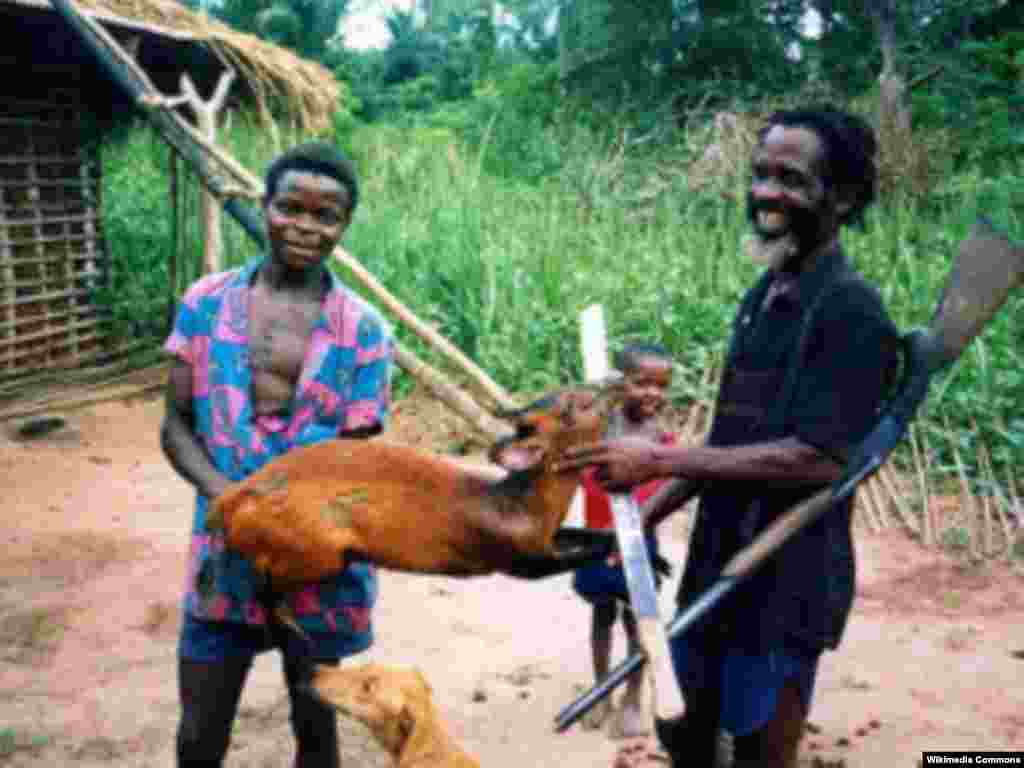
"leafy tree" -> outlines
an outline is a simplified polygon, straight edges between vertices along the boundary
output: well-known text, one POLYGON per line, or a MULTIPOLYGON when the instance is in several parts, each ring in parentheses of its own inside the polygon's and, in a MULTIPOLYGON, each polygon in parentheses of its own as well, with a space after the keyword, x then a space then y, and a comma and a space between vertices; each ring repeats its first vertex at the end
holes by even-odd
POLYGON ((307 58, 323 61, 328 49, 328 41, 337 34, 339 22, 348 9, 349 0, 223 0, 222 4, 210 8, 213 15, 235 28, 253 34, 290 49, 307 58))

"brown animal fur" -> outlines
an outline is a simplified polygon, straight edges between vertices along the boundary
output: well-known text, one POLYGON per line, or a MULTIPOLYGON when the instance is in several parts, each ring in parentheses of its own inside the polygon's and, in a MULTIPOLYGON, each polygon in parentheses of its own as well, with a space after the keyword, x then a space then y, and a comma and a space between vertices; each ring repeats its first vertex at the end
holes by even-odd
POLYGON ((277 592, 338 573, 350 558, 364 559, 392 570, 458 576, 480 575, 512 569, 524 557, 554 554, 553 537, 565 518, 580 472, 553 473, 550 465, 570 446, 599 439, 606 425, 607 400, 587 391, 568 391, 540 401, 516 416, 517 437, 494 445, 491 459, 509 469, 508 476, 498 481, 426 451, 379 441, 333 440, 293 450, 231 488, 213 503, 207 527, 226 530, 227 545, 250 558, 258 571, 269 575, 277 592))
POLYGON ((315 674, 313 688, 323 701, 366 725, 382 747, 396 759, 396 768, 480 768, 480 763, 462 750, 451 738, 441 720, 432 699, 432 688, 419 670, 371 664, 366 664, 358 667, 344 668, 320 667, 315 674))

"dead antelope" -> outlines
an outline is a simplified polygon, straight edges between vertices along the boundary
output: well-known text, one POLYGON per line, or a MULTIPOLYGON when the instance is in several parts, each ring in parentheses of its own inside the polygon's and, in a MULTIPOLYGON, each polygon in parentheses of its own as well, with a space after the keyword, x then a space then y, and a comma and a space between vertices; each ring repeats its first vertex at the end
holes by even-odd
POLYGON ((523 578, 538 578, 571 570, 596 557, 606 557, 614 543, 614 534, 559 530, 579 481, 579 471, 553 472, 551 466, 569 446, 599 439, 604 431, 612 388, 601 391, 571 390, 553 394, 515 412, 500 415, 513 423, 516 433, 493 444, 488 457, 508 472, 498 480, 429 452, 380 441, 333 440, 293 450, 232 487, 213 503, 206 527, 225 530, 227 546, 247 556, 277 594, 331 576, 352 560, 364 560, 392 570, 454 576, 472 576, 500 572, 523 578))
POLYGON ((432 689, 422 674, 415 669, 367 664, 357 667, 318 667, 312 684, 315 694, 323 701, 366 725, 383 749, 395 758, 395 768, 480 768, 480 763, 462 750, 449 735, 432 700, 432 689))

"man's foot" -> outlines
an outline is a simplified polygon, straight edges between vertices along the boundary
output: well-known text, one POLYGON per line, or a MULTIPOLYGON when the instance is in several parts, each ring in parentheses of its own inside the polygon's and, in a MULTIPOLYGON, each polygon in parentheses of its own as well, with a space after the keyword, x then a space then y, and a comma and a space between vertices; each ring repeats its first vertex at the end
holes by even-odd
POLYGON ((667 753, 663 751, 655 738, 651 737, 640 737, 631 739, 620 747, 616 753, 612 768, 671 768, 671 760, 667 753))
POLYGON ((611 712, 611 703, 609 699, 604 699, 592 707, 583 717, 581 722, 584 730, 598 730, 603 726, 611 712))

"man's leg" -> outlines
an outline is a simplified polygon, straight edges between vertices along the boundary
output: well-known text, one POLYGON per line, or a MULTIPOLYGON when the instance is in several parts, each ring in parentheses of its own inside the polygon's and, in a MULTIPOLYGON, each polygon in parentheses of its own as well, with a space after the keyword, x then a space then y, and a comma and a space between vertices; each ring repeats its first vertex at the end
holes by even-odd
POLYGON ((769 722, 759 729, 747 735, 736 737, 734 741, 735 760, 733 768, 796 768, 799 743, 804 729, 806 715, 799 684, 792 680, 780 689, 774 714, 769 722))
POLYGON ((179 657, 179 691, 181 706, 181 718, 177 734, 177 768, 220 768, 229 745, 232 727, 242 689, 252 661, 251 656, 244 655, 214 662, 195 661, 179 657))
POLYGON ((670 721, 655 718, 655 729, 658 740, 671 759, 673 768, 715 768, 719 756, 723 696, 722 692, 724 653, 720 650, 721 637, 713 636, 696 642, 684 637, 674 638, 671 643, 673 663, 677 678, 683 688, 686 710, 683 717, 670 721))
MULTIPOLYGON (((283 654, 283 663, 286 683, 289 691, 291 704, 290 719, 297 746, 294 768, 340 768, 336 712, 333 708, 317 699, 309 687, 310 673, 310 661, 309 657, 297 658, 290 654, 283 654)), ((316 661, 315 663, 336 666, 338 661, 316 661)))
POLYGON ((655 719, 655 728, 658 740, 671 759, 673 768, 716 768, 719 743, 721 695, 717 689, 709 687, 685 692, 686 712, 682 717, 671 721, 655 719))

